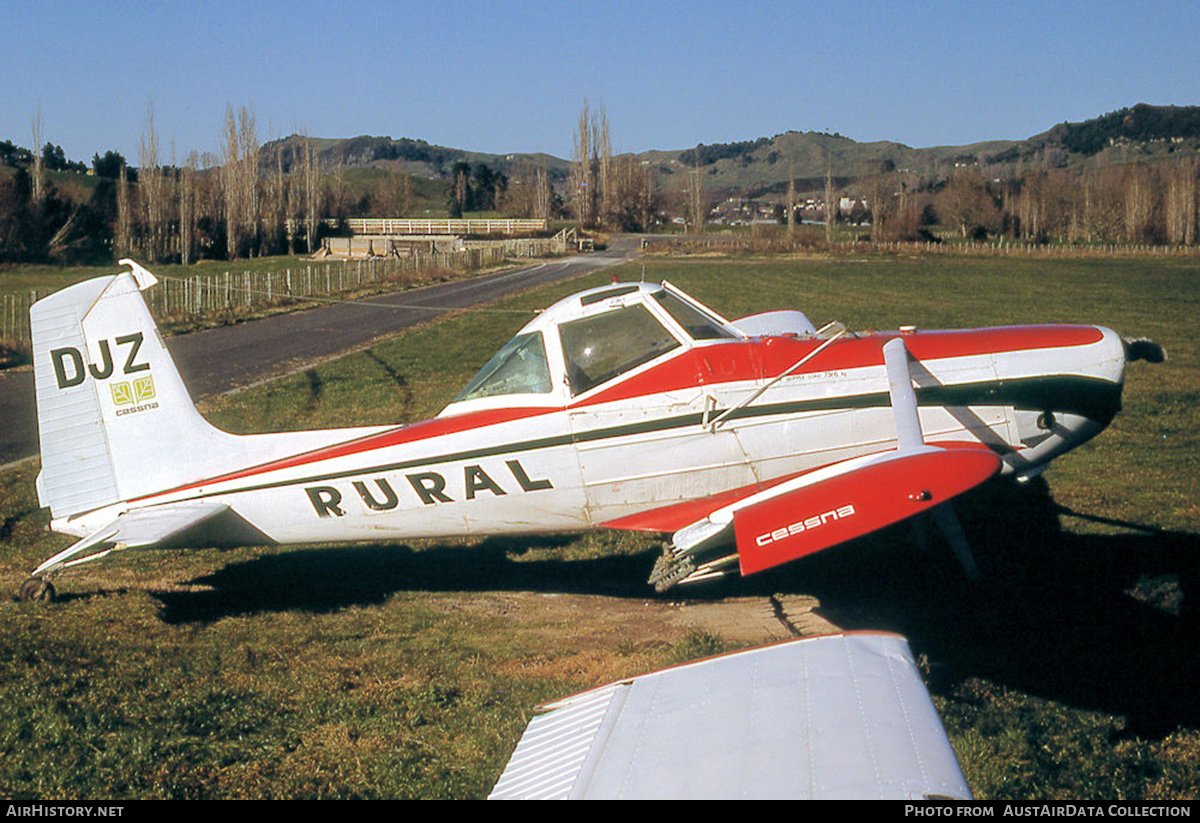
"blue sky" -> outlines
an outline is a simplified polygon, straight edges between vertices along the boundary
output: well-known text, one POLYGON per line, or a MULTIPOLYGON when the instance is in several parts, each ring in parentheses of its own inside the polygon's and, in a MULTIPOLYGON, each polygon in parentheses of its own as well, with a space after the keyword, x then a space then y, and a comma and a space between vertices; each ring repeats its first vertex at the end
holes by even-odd
POLYGON ((226 105, 253 107, 262 140, 303 130, 314 136, 388 135, 489 152, 546 152, 569 158, 574 124, 582 102, 605 105, 615 150, 676 149, 800 130, 835 131, 859 141, 893 140, 919 147, 1029 137, 1065 120, 1078 121, 1138 103, 1200 105, 1200 2, 1134 2, 772 2, 369 2, 68 2, 0 0, 0 138, 30 146, 32 119, 40 106, 44 139, 62 146, 70 159, 89 160, 94 153, 116 148, 134 162, 149 103, 165 152, 216 151, 226 105))

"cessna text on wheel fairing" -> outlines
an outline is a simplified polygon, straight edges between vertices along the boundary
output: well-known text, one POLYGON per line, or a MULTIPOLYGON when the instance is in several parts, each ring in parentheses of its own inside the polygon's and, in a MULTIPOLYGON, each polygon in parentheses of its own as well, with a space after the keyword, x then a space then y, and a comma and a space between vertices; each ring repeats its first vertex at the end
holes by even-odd
POLYGON ((80 539, 38 567, 22 589, 24 598, 53 596, 47 578, 65 568, 123 548, 361 541, 613 528, 670 533, 671 539, 650 580, 660 589, 721 574, 758 572, 925 512, 933 512, 972 575, 975 567, 946 500, 999 474, 1027 476, 1101 431, 1119 409, 1126 359, 1162 357, 1152 342, 1129 343, 1110 330, 1093 326, 1025 326, 952 331, 901 331, 857 335, 839 327, 816 330, 800 312, 782 310, 729 322, 672 286, 628 283, 593 289, 555 303, 517 333, 437 418, 413 425, 238 436, 215 429, 197 413, 140 294, 157 280, 130 260, 126 272, 73 285, 38 302, 31 310, 40 447, 39 500, 52 511, 52 529, 80 539))

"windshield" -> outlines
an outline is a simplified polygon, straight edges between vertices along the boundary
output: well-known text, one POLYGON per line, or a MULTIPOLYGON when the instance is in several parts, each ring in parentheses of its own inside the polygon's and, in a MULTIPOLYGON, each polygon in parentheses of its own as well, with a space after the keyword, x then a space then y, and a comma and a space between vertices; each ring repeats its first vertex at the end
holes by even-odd
POLYGON ((498 352, 488 362, 455 399, 455 402, 499 395, 526 393, 548 393, 553 391, 542 332, 519 334, 511 340, 498 352))
POLYGON ((627 307, 574 321, 562 323, 559 328, 572 394, 579 394, 681 345, 644 306, 636 304, 627 307))

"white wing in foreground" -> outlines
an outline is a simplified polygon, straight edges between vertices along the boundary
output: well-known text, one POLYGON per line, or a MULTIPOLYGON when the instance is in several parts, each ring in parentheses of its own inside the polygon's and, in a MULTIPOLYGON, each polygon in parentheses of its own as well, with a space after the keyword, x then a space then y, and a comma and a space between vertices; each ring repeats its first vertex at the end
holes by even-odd
POLYGON ((970 792, 904 638, 888 633, 861 632, 801 639, 704 660, 611 684, 553 703, 530 723, 489 799, 874 799, 971 798, 970 792))

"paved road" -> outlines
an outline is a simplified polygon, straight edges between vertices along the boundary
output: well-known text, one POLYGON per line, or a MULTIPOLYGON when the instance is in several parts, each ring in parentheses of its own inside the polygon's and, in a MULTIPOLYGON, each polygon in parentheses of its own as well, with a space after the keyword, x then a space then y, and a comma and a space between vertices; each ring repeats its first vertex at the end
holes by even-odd
MULTIPOLYGON (((366 346, 373 341, 452 311, 491 302, 513 293, 586 274, 637 256, 638 238, 618 236, 607 250, 464 280, 316 308, 171 338, 167 345, 194 398, 218 394, 265 379, 297 371, 309 363, 366 346)), ((36 415, 31 371, 0 373, 0 466, 37 453, 36 415)))

